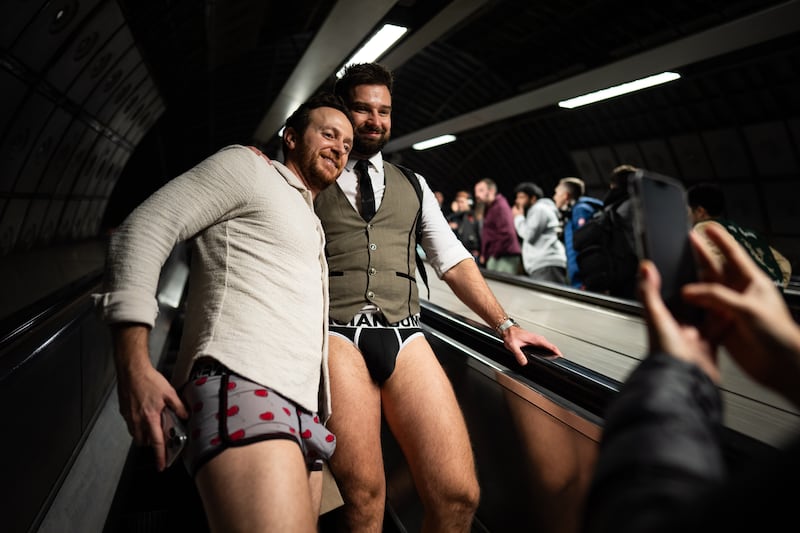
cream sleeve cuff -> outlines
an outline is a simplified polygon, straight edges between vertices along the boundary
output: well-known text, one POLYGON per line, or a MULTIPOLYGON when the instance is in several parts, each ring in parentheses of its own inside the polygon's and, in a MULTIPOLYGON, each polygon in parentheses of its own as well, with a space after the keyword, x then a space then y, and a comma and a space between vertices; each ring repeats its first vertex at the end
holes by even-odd
POLYGON ((98 293, 92 295, 96 307, 100 313, 102 320, 107 323, 133 322, 153 327, 158 313, 158 303, 152 295, 145 295, 137 291, 121 290, 112 292, 98 293))

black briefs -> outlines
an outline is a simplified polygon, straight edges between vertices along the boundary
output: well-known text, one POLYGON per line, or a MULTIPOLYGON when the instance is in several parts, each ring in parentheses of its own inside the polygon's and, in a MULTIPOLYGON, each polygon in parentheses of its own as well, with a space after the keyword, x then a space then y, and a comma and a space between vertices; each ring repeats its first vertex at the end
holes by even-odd
POLYGON ((372 379, 379 385, 383 384, 393 373, 399 351, 419 335, 425 335, 419 325, 419 314, 395 323, 388 323, 379 311, 356 314, 349 323, 343 324, 332 321, 329 327, 330 334, 339 336, 348 340, 360 350, 372 379))

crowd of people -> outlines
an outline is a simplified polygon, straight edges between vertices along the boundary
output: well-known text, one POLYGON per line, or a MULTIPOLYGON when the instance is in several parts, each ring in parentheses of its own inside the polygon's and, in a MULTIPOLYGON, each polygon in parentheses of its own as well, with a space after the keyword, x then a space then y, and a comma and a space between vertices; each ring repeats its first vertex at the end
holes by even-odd
POLYGON ((342 496, 341 531, 380 532, 387 492, 381 438, 384 421, 401 447, 424 509, 422 531, 470 531, 481 496, 471 443, 453 387, 421 329, 416 253, 420 246, 435 274, 499 336, 521 366, 529 362, 521 348, 531 345, 555 358, 563 356, 559 348, 543 336, 518 326, 484 281, 480 268, 617 296, 642 298, 650 335, 650 352, 611 408, 585 518, 587 531, 654 531, 657 524, 680 524, 697 514, 725 475, 716 436, 719 402, 716 344, 724 344, 747 373, 800 405, 796 385, 800 380, 800 330, 786 310, 778 290, 791 274, 779 253, 761 240, 739 247, 741 227, 726 219, 718 195, 691 193, 689 203, 699 232, 692 238, 705 272, 703 282, 685 288, 685 297, 718 321, 709 331, 676 323, 659 299, 659 272, 633 254, 631 211, 627 182, 637 169, 626 164, 612 170, 604 200, 587 196, 584 181, 574 176, 559 180, 550 196, 535 182, 518 183, 511 204, 491 178, 477 180, 472 191, 458 190, 445 216, 444 198, 423 176, 385 160, 381 151, 391 136, 393 73, 378 63, 351 64, 330 92, 312 96, 287 119, 283 137, 284 162, 272 161, 253 146, 227 146, 169 182, 133 211, 110 239, 105 285, 95 300, 113 335, 121 413, 136 444, 152 447, 157 469, 165 469, 165 442, 160 419, 167 408, 187 423, 189 438, 182 458, 198 489, 212 531, 315 531, 320 507, 323 465, 328 464, 342 496), (160 268, 176 243, 193 241, 186 319, 177 364, 169 380, 154 368, 147 341, 157 313, 156 291, 160 268), (604 216, 613 223, 629 253, 611 274, 598 275, 600 260, 586 253, 588 229, 604 216), (661 422, 696 411, 682 443, 688 454, 709 459, 698 473, 675 453, 655 453, 641 442, 672 443, 661 422), (630 476, 636 468, 648 468, 660 476, 630 476), (745 251, 758 251, 760 270, 745 251), (631 514, 630 501, 641 502, 631 514))
MULTIPOLYGON (((579 177, 566 177, 558 180, 551 197, 546 196, 541 186, 533 182, 518 182, 513 191, 513 205, 508 201, 491 178, 482 178, 474 185, 474 196, 465 190, 457 191, 447 216, 452 229, 472 253, 479 265, 486 270, 517 275, 626 299, 636 299, 638 257, 634 237, 634 217, 628 183, 638 169, 633 165, 623 164, 612 169, 607 177, 607 189, 602 199, 587 195, 585 182, 579 177)), ((688 217, 695 231, 702 235, 710 224, 724 226, 781 289, 788 285, 792 271, 791 262, 756 231, 738 223, 726 215, 726 202, 722 188, 712 183, 697 183, 687 190, 688 217)), ((705 243, 714 249, 708 238, 705 243)))

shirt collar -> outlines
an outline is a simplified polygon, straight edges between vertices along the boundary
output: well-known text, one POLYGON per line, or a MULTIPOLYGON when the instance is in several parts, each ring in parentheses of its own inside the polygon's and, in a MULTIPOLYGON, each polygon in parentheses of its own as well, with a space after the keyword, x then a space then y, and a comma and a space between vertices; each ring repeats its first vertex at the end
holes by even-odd
MULTIPOLYGON (((378 169, 382 168, 383 162, 382 158, 382 154, 380 151, 367 159, 374 169, 378 169)), ((354 158, 348 158, 348 162, 346 168, 350 171, 354 171, 355 164, 357 163, 358 159, 354 158)))

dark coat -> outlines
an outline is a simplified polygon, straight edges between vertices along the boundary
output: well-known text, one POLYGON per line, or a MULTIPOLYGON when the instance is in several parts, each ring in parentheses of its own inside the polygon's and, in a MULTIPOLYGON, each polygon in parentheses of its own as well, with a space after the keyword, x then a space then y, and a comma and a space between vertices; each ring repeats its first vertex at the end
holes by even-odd
POLYGON ((729 471, 721 439, 722 423, 722 403, 719 390, 700 369, 666 354, 654 354, 645 359, 633 373, 609 408, 594 478, 586 502, 583 531, 587 533, 613 532, 618 533, 744 531, 751 532, 797 531, 796 505, 800 498, 800 440, 783 450, 773 450, 753 458, 733 471, 729 471))

